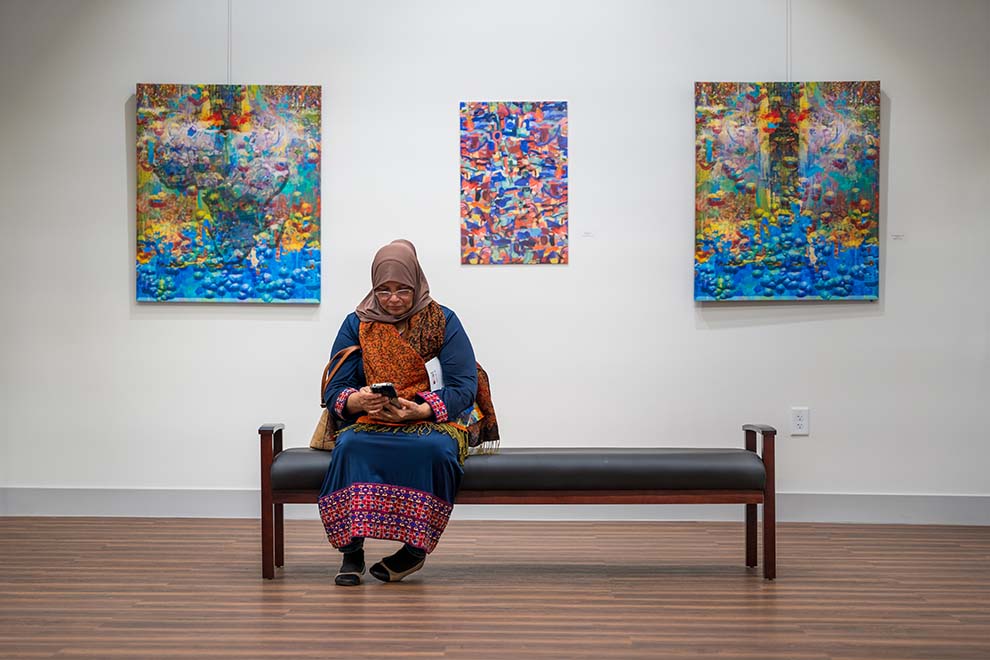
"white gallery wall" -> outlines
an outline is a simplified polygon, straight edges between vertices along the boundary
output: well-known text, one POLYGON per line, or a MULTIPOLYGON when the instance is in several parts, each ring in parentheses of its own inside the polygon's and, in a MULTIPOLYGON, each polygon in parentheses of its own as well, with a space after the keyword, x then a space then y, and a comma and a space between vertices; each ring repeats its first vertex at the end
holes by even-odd
MULTIPOLYGON (((273 2, 262 0, 75 1, 1 0, 0 5, 0 417, 0 514, 257 515, 258 424, 282 420, 288 446, 305 446, 318 416, 318 380, 337 326, 369 288, 370 260, 378 246, 400 236, 415 241, 436 299, 458 311, 491 378, 505 446, 741 446, 743 422, 769 423, 779 428, 777 475, 782 519, 990 523, 990 376, 988 271, 990 163, 990 3, 983 1, 792 1, 791 60, 787 59, 787 1, 441 2, 273 2), (693 301, 694 80, 786 80, 880 80, 882 91, 881 301, 698 304, 693 301), (317 84, 323 87, 323 303, 318 306, 135 303, 135 84, 139 82, 317 84), (565 266, 466 267, 459 264, 458 102, 490 99, 569 100, 571 264, 565 266), (810 406, 811 436, 788 437, 789 408, 810 406)), ((457 508, 460 516, 564 517, 741 516, 735 509, 457 508)), ((315 518, 315 506, 294 514, 315 518)))

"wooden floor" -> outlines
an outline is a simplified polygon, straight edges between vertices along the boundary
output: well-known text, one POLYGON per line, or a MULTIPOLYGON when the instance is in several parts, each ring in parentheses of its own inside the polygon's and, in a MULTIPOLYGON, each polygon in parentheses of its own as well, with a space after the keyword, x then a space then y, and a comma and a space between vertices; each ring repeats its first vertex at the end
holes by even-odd
MULTIPOLYGON (((0 657, 185 658, 423 657, 428 658, 721 658, 762 660, 920 658, 936 660, 990 659, 990 527, 780 524, 778 528, 778 580, 765 583, 758 569, 744 568, 743 523, 453 522, 425 569, 402 583, 386 585, 372 579, 357 588, 335 588, 331 579, 337 558, 326 543, 319 521, 286 521, 286 565, 272 582, 261 580, 257 521, 245 520, 80 518, 0 518, 0 657)), ((370 559, 392 552, 394 544, 369 540, 370 559)))

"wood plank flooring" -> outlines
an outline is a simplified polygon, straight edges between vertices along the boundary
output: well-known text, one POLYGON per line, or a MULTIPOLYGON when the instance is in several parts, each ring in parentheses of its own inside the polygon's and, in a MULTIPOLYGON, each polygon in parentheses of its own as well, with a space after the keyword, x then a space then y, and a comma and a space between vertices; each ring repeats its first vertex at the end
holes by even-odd
MULTIPOLYGON (((743 523, 681 522, 531 522, 453 521, 425 569, 402 583, 387 585, 370 578, 358 588, 336 588, 331 581, 338 557, 327 545, 319 521, 286 521, 286 565, 273 581, 261 580, 258 522, 245 519, 0 518, 0 658, 391 658, 714 658, 766 660, 990 659, 990 527, 778 524, 778 580, 765 583, 758 568, 744 567, 743 523)), ((373 561, 397 547, 390 542, 368 541, 368 557, 373 561)))

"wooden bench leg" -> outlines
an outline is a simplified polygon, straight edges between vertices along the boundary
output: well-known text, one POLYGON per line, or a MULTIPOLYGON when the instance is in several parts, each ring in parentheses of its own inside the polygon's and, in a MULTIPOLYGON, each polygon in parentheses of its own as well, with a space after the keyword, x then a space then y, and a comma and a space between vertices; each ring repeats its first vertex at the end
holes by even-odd
POLYGON ((258 430, 261 437, 260 467, 261 471, 261 546, 262 574, 264 579, 273 579, 275 572, 275 523, 274 519, 275 507, 273 500, 271 477, 271 467, 273 460, 275 440, 275 435, 281 436, 281 425, 265 425, 258 430))
POLYGON ((757 558, 758 550, 757 537, 758 533, 757 526, 757 504, 745 504, 745 531, 746 553, 746 567, 757 567, 757 558))
POLYGON ((776 576, 775 502, 775 464, 774 455, 775 433, 763 432, 763 457, 766 473, 766 480, 763 509, 763 547, 764 579, 773 580, 776 576))
POLYGON ((274 549, 273 506, 270 501, 266 502, 263 494, 262 510, 261 514, 262 540, 262 573, 264 578, 269 579, 274 579, 274 549))
POLYGON ((274 504, 274 566, 279 567, 284 567, 284 525, 283 504, 279 503, 274 504))
POLYGON ((776 577, 775 554, 775 514, 772 500, 764 505, 763 535, 764 549, 764 578, 772 581, 776 577))
MULTIPOLYGON (((757 504, 745 504, 745 532, 746 554, 746 567, 757 567, 757 557, 758 547, 757 536, 758 532, 757 527, 757 504)), ((756 430, 745 430, 745 449, 753 453, 757 452, 756 430)))

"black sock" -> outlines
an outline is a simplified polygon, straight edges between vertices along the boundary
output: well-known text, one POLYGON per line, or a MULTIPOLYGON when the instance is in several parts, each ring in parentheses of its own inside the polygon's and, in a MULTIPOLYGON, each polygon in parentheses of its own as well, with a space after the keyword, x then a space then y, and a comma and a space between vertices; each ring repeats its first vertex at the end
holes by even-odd
POLYGON ((363 548, 364 541, 364 537, 352 537, 350 541, 345 545, 339 547, 338 550, 342 553, 349 553, 363 548))
POLYGON ((393 572, 400 573, 408 570, 423 561, 426 555, 425 551, 419 548, 406 544, 395 553, 383 559, 383 561, 393 572))
POLYGON ((403 549, 408 553, 420 559, 424 559, 428 553, 426 551, 420 548, 413 546, 409 544, 404 544, 403 549))
POLYGON ((360 573, 365 563, 363 548, 359 548, 350 552, 342 553, 343 559, 339 573, 360 573))

